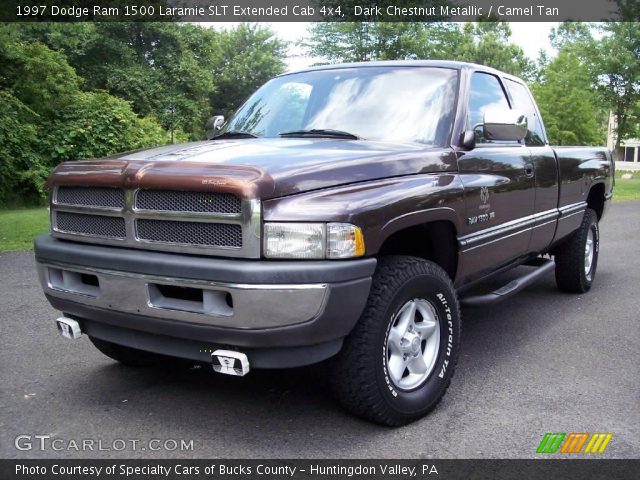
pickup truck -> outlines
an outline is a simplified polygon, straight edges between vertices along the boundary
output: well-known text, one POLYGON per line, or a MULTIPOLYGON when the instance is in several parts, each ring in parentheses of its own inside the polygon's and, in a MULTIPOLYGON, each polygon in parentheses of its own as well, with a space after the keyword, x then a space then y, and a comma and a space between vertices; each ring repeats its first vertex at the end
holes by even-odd
POLYGON ((143 366, 182 360, 209 364, 217 372, 242 376, 251 370, 297 367, 326 361, 336 399, 352 413, 383 425, 398 426, 422 417, 437 405, 451 381, 461 347, 461 306, 486 306, 517 292, 552 269, 561 292, 585 293, 594 282, 599 250, 599 224, 612 197, 614 165, 606 148, 550 147, 535 100, 523 80, 481 65, 439 61, 405 61, 329 65, 277 76, 256 91, 229 121, 214 116, 210 140, 125 153, 102 159, 61 163, 47 180, 51 193, 51 233, 35 239, 35 254, 40 281, 48 302, 63 314, 56 321, 60 334, 73 339, 85 334, 102 353, 127 365, 143 366), (517 266, 516 278, 497 290, 478 292, 482 281, 517 266))

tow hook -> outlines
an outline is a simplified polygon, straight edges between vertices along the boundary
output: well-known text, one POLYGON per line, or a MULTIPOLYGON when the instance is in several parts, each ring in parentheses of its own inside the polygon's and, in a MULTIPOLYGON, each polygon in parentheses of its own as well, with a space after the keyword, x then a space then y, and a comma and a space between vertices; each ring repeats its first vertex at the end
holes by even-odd
POLYGON ((77 339, 81 337, 82 333, 80 325, 77 321, 67 317, 63 316, 56 319, 55 323, 60 334, 64 337, 70 339, 77 339))
POLYGON ((240 352, 227 350, 217 350, 212 353, 213 370, 219 373, 237 376, 245 376, 250 370, 248 358, 246 354, 240 352))

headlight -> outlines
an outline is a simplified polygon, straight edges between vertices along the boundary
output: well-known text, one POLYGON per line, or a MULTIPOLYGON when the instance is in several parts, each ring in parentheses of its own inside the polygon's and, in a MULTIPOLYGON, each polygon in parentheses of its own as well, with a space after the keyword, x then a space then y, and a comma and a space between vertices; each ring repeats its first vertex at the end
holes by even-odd
POLYGON ((271 258, 316 259, 323 259, 326 246, 325 237, 326 228, 324 224, 310 223, 265 223, 264 229, 265 239, 265 256, 271 258))
POLYGON ((264 223, 264 253, 266 258, 311 259, 338 258, 350 258, 364 255, 365 251, 363 235, 360 228, 350 224, 342 223, 264 223))

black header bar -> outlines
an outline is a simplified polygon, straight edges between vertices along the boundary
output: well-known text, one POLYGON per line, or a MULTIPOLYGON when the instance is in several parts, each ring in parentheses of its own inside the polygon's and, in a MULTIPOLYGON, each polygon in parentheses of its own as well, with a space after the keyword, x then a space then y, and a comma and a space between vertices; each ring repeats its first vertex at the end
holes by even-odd
POLYGON ((544 480, 569 478, 584 479, 614 479, 618 480, 635 479, 640 465, 640 460, 565 459, 511 460, 440 460, 434 459, 412 460, 318 460, 308 459, 286 460, 227 460, 223 459, 197 460, 136 460, 122 459, 100 460, 15 460, 0 460, 0 477, 4 480, 28 479, 51 480, 87 480, 92 479, 117 480, 198 480, 203 479, 268 480, 272 479, 313 480, 336 478, 362 480, 390 479, 399 480, 441 479, 446 480, 489 479, 493 480, 510 479, 544 480))
POLYGON ((9 22, 51 21, 58 22, 99 21, 177 21, 200 22, 312 22, 323 21, 388 22, 475 21, 493 19, 516 22, 603 21, 638 21, 640 6, 639 0, 592 0, 586 1, 564 0, 330 0, 3 0, 0 7, 0 21, 9 22))

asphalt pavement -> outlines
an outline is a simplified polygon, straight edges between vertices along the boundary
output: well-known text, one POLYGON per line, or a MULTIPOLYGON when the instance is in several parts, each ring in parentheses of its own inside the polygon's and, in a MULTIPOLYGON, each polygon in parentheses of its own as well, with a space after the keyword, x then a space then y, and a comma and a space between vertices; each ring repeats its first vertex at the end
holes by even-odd
POLYGON ((545 432, 610 432, 614 435, 605 453, 596 458, 640 458, 640 202, 614 204, 601 226, 601 249, 595 285, 587 295, 560 294, 551 274, 521 293, 491 308, 463 310, 463 349, 451 387, 439 407, 427 417, 406 427, 392 429, 369 424, 342 411, 327 392, 324 369, 315 367, 283 371, 255 371, 240 379, 215 374, 207 368, 172 370, 134 369, 121 366, 99 353, 85 337, 75 342, 59 337, 53 323, 57 313, 46 302, 37 281, 32 252, 0 253, 0 458, 269 458, 534 458, 536 448, 545 432))

